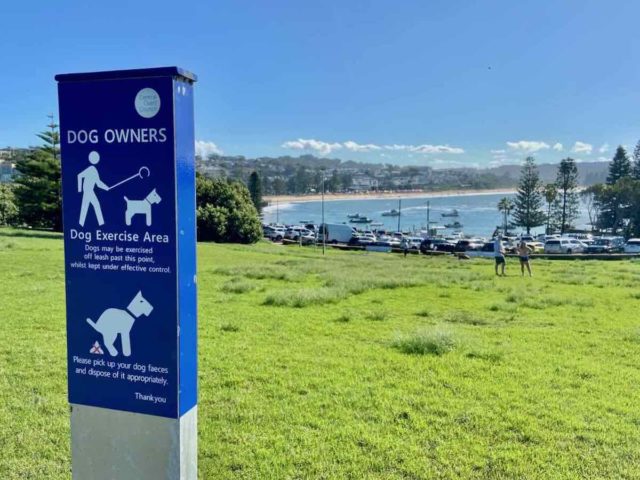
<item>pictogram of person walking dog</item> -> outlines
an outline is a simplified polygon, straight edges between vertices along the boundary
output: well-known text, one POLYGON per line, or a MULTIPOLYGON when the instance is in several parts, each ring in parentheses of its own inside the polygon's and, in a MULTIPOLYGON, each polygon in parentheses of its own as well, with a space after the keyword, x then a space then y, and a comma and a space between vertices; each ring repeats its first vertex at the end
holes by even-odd
MULTIPOLYGON (((88 158, 90 165, 77 175, 78 193, 82 194, 79 222, 80 225, 84 227, 90 208, 92 208, 99 226, 101 226, 105 223, 99 199, 95 189, 110 191, 136 178, 143 179, 150 177, 150 172, 149 168, 145 166, 141 167, 137 173, 128 177, 113 185, 109 186, 102 181, 97 167, 96 166, 100 161, 100 155, 96 150, 89 153, 88 158)), ((161 199, 155 187, 144 199, 130 199, 123 195, 126 204, 125 217, 125 225, 131 225, 133 217, 137 215, 144 216, 147 227, 152 225, 152 205, 160 203, 161 199)))

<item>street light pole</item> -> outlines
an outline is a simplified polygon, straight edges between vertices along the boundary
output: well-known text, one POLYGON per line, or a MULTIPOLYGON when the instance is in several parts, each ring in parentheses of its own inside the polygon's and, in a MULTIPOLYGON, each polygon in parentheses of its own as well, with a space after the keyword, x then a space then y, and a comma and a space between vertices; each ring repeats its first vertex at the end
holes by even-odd
POLYGON ((325 183, 325 170, 326 169, 322 168, 322 203, 322 230, 323 234, 322 243, 322 254, 325 255, 326 235, 327 234, 326 229, 325 221, 324 206, 325 183))

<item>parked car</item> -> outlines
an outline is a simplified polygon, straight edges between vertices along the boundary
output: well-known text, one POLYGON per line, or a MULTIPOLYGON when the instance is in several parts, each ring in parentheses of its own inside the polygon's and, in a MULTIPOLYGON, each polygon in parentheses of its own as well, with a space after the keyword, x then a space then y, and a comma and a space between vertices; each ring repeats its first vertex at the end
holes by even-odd
POLYGON ((281 227, 266 227, 263 232, 265 237, 273 241, 282 241, 286 233, 286 229, 281 227))
POLYGON ((481 249, 484 245, 484 241, 477 239, 471 238, 473 239, 461 239, 457 241, 456 246, 456 251, 462 252, 467 251, 473 251, 481 249))
POLYGON ((455 243, 448 242, 448 241, 442 238, 427 238, 422 240, 419 248, 422 254, 426 253, 430 251, 446 251, 453 252, 455 248, 455 243))
POLYGON ((545 242, 549 240, 553 240, 561 238, 561 236, 556 234, 541 234, 537 235, 536 239, 544 244, 545 242))
POLYGON ((624 251, 624 239, 621 237, 602 237, 594 240, 592 244, 588 246, 585 250, 586 253, 600 254, 607 253, 620 253, 624 251))
POLYGON ((305 235, 310 233, 310 231, 304 227, 300 226, 294 226, 286 229, 285 233, 284 238, 290 240, 298 240, 299 235, 301 234, 305 235))
POLYGON ((527 243, 527 244, 530 242, 535 242, 536 240, 534 236, 530 234, 521 234, 519 238, 518 239, 519 242, 523 241, 527 243))
POLYGON ((640 253, 640 238, 632 238, 628 240, 624 246, 624 252, 627 253, 640 253))
POLYGON ((298 238, 302 245, 310 245, 316 243, 316 236, 314 232, 308 231, 308 233, 303 233, 301 238, 302 239, 298 238))
POLYGON ((420 237, 412 237, 406 236, 401 242, 401 247, 405 249, 405 244, 408 249, 415 250, 419 250, 422 242, 424 240, 420 237))
POLYGON ((527 241, 526 244, 528 247, 532 249, 533 253, 543 253, 544 251, 544 245, 542 242, 534 241, 527 241))
POLYGON ((584 252, 586 247, 583 243, 578 240, 571 238, 561 238, 549 240, 545 243, 544 248, 544 253, 549 254, 565 254, 580 253, 584 252))
POLYGON ((355 233, 351 238, 348 243, 348 244, 353 246, 358 245, 363 245, 365 246, 374 243, 376 240, 368 236, 355 233))

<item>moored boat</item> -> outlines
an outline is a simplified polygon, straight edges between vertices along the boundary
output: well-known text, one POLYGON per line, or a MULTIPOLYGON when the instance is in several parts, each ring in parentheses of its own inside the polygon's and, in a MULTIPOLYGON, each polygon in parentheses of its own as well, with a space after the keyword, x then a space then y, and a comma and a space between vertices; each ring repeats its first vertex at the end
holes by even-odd
POLYGON ((365 216, 359 216, 357 217, 350 217, 350 223, 371 223, 372 221, 373 220, 365 216))
POLYGON ((391 209, 393 210, 383 212, 382 215, 383 216, 388 216, 393 217, 400 216, 400 211, 395 209, 391 209))

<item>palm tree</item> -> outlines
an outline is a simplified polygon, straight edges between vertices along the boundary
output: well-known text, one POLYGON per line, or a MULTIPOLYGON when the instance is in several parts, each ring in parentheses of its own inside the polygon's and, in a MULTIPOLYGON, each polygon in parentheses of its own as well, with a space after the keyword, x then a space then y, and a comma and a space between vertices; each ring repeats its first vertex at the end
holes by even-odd
POLYGON ((552 215, 552 208, 557 199, 558 193, 557 188, 555 183, 549 183, 543 187, 543 194, 545 198, 547 205, 547 217, 546 234, 551 233, 552 215))
POLYGON ((511 211, 514 207, 514 203, 509 197, 504 197, 498 202, 497 206, 498 210, 503 214, 503 234, 507 235, 508 229, 508 218, 511 211))

